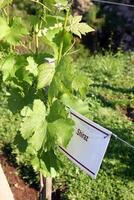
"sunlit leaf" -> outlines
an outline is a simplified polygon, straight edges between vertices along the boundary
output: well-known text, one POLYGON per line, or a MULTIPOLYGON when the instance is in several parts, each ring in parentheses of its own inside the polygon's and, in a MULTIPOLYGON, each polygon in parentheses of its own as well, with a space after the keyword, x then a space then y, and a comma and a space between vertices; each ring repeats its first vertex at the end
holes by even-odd
POLYGON ((79 99, 76 97, 66 94, 65 93, 62 97, 62 100, 65 105, 71 108, 84 115, 88 114, 89 109, 88 104, 87 102, 83 101, 80 99, 79 99))
POLYGON ((54 140, 55 141, 56 141, 58 145, 64 146, 68 146, 67 145, 69 142, 73 134, 74 126, 74 122, 70 119, 59 119, 51 123, 48 123, 48 129, 49 133, 54 140))
POLYGON ((46 109, 44 103, 40 100, 34 100, 33 106, 32 108, 28 110, 28 112, 24 118, 23 117, 23 121, 21 125, 21 129, 20 130, 22 135, 24 139, 27 139, 33 136, 33 134, 35 134, 39 136, 40 134, 44 134, 45 137, 46 127, 46 122, 45 118, 46 114, 46 109))
POLYGON ((38 79, 37 88, 40 89, 45 87, 49 85, 50 85, 51 82, 55 72, 55 63, 48 63, 50 62, 42 64, 38 67, 38 79))
POLYGON ((0 18, 0 31, 1 29, 0 34, 0 40, 4 38, 5 36, 9 34, 10 30, 10 29, 5 19, 1 17, 0 18))
POLYGON ((27 34, 27 29, 23 22, 22 21, 20 17, 14 17, 13 22, 10 28, 10 30, 8 34, 8 36, 7 34, 5 40, 9 43, 13 45, 14 45, 20 42, 21 38, 27 34))
POLYGON ((8 57, 7 58, 3 64, 1 68, 3 75, 3 81, 5 81, 9 78, 14 76, 15 74, 15 61, 16 63, 14 56, 11 55, 8 57))
POLYGON ((33 57, 29 57, 27 58, 28 64, 26 67, 26 71, 27 70, 32 74, 35 76, 39 75, 38 74, 38 71, 37 66, 38 66, 36 62, 34 61, 33 57))
POLYGON ((85 34, 93 31, 95 30, 88 25, 88 24, 81 22, 82 18, 82 16, 70 16, 69 19, 69 26, 67 26, 66 30, 69 31, 78 36, 81 38, 81 35, 85 35, 85 34))

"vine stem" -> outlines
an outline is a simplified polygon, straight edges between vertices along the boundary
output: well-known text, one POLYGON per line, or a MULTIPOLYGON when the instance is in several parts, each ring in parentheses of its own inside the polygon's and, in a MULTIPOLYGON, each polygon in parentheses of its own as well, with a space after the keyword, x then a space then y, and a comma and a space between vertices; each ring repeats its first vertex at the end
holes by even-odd
POLYGON ((10 22, 10 4, 8 2, 7 9, 7 21, 9 25, 10 22))
POLYGON ((42 6, 43 8, 49 10, 47 11, 51 11, 49 8, 42 3, 37 0, 31 0, 31 1, 36 3, 42 6))
POLYGON ((7 18, 7 12, 5 8, 2 9, 2 10, 5 17, 7 18))
POLYGON ((35 40, 36 50, 36 54, 38 54, 39 44, 39 40, 38 35, 39 25, 37 23, 36 27, 35 40))
POLYGON ((66 29, 68 19, 69 13, 69 8, 66 12, 66 14, 64 24, 62 33, 62 37, 59 50, 58 59, 58 63, 59 63, 62 57, 62 54, 64 42, 64 36, 66 29))
MULTIPOLYGON (((36 51, 35 49, 36 53, 37 54, 38 54, 39 44, 38 31, 39 33, 39 23, 37 23, 35 29, 35 47, 36 51)), ((38 3, 39 3, 39 0, 35 0, 37 1, 32 1, 38 3)))

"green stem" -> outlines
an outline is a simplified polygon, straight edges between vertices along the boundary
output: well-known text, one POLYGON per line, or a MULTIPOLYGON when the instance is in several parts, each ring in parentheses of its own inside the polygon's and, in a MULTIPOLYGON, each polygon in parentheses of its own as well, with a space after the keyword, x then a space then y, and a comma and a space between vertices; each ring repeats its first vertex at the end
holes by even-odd
POLYGON ((45 9, 49 11, 51 11, 49 8, 42 3, 37 0, 31 0, 31 1, 40 5, 45 9))
POLYGON ((64 24, 63 28, 61 41, 59 50, 58 59, 57 63, 59 63, 62 57, 62 54, 64 42, 64 35, 66 31, 67 22, 69 14, 69 10, 67 10, 66 13, 64 24))
POLYGON ((7 21, 9 25, 10 22, 10 5, 8 3, 7 8, 7 21))
POLYGON ((35 40, 36 50, 36 54, 38 54, 39 44, 39 42, 38 33, 35 33, 35 40))
MULTIPOLYGON (((36 50, 36 54, 38 54, 39 44, 39 39, 38 35, 39 29, 39 23, 38 23, 35 28, 35 44, 36 50)), ((39 0, 34 1, 37 3, 39 3, 39 0)))
POLYGON ((2 10, 5 17, 7 18, 7 12, 5 8, 2 9, 2 10))

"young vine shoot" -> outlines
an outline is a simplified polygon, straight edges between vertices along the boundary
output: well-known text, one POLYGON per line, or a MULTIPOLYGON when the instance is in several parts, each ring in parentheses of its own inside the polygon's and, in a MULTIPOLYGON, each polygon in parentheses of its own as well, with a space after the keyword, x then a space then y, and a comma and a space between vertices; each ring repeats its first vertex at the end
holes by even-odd
POLYGON ((35 170, 40 171, 45 177, 49 176, 54 177, 61 166, 61 162, 58 157, 57 150, 59 145, 66 147, 72 136, 74 128, 74 122, 69 116, 69 112, 66 106, 70 106, 84 115, 88 110, 88 105, 83 99, 87 89, 89 81, 85 73, 80 71, 74 64, 70 54, 72 54, 75 41, 75 37, 80 37, 93 30, 90 26, 83 22, 81 22, 83 16, 73 16, 71 13, 71 3, 66 0, 45 0, 41 1, 37 0, 31 0, 31 5, 33 4, 37 9, 34 15, 29 14, 26 18, 15 12, 14 5, 12 0, 0 0, 0 69, 8 98, 8 105, 10 110, 14 113, 20 113, 21 119, 20 129, 16 131, 17 144, 15 141, 15 143, 19 150, 20 154, 29 155, 29 161, 35 170), (43 51, 41 48, 43 45, 43 51))

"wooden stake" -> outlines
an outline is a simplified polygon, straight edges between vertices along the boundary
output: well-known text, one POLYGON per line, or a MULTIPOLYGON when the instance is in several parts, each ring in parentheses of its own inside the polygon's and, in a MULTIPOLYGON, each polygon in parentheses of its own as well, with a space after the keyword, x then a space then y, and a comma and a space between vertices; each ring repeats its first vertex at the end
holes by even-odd
POLYGON ((40 174, 40 191, 39 200, 52 200, 52 178, 50 177, 46 178, 42 176, 44 175, 40 174))
POLYGON ((50 177, 46 178, 45 179, 45 190, 46 188, 45 194, 46 200, 51 200, 52 198, 52 178, 50 177))

